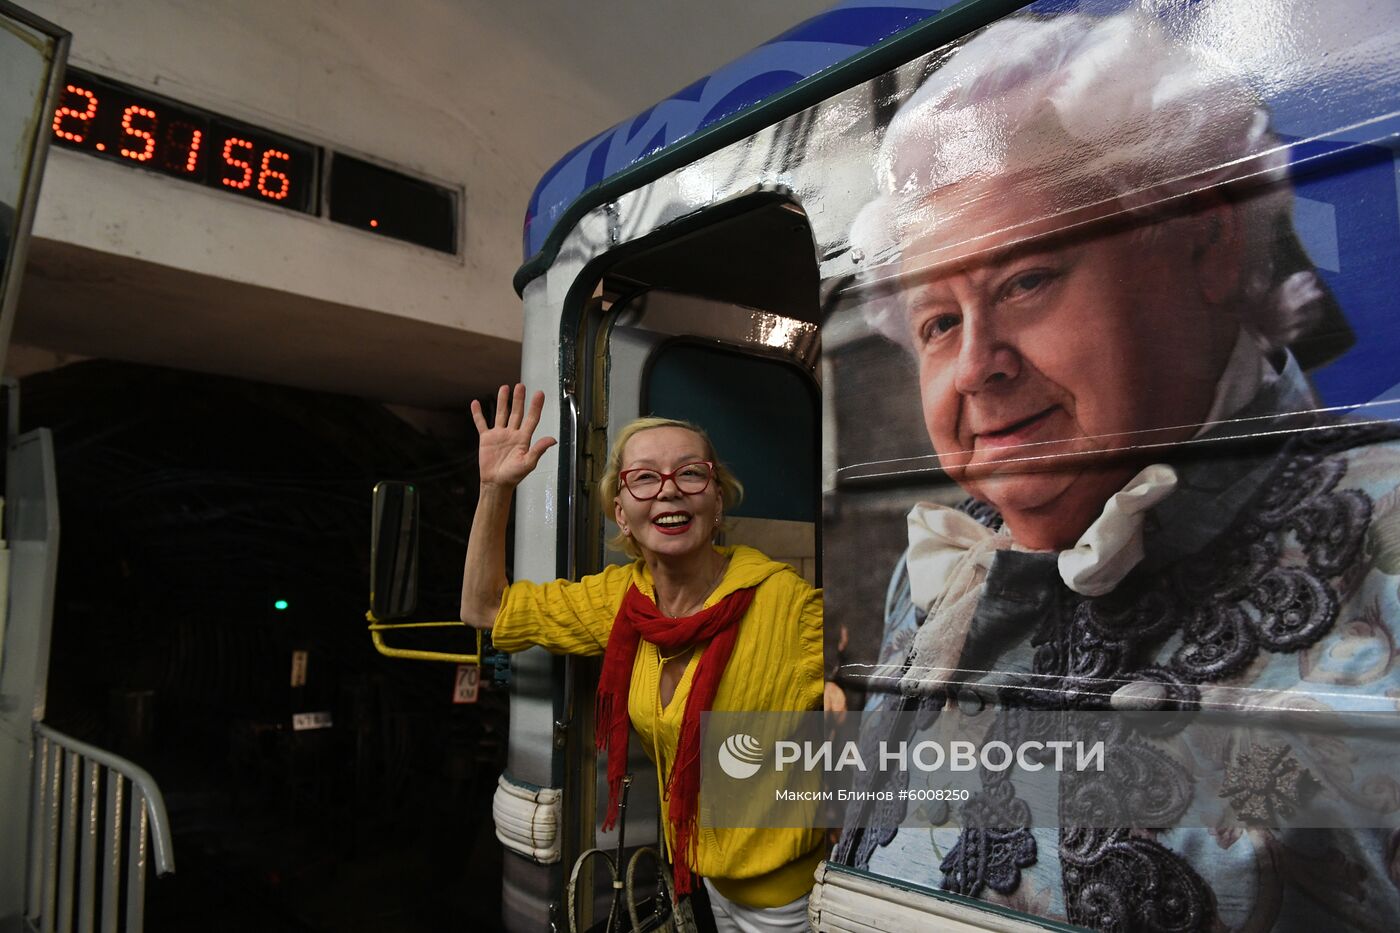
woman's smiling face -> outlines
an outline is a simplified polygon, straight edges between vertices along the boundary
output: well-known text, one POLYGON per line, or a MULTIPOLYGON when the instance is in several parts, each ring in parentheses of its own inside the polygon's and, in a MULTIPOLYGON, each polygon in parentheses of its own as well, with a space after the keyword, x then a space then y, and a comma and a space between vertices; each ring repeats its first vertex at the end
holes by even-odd
MULTIPOLYGON (((639 500, 623 485, 615 501, 615 518, 620 528, 629 533, 643 553, 674 557, 700 552, 712 544, 722 507, 720 485, 712 478, 702 492, 684 493, 673 479, 664 480, 654 500, 639 500)), ((628 440, 621 458, 621 471, 640 469, 670 473, 685 465, 713 459, 702 437, 686 428, 667 426, 640 431, 628 440)))
MULTIPOLYGON (((919 371, 925 425, 944 469, 971 494, 999 508, 1020 544, 1040 549, 1069 547, 1137 468, 1141 456, 1104 456, 1109 452, 1190 438, 1208 411, 1218 379, 1238 333, 1235 319, 1221 306, 1225 292, 1233 292, 1231 270, 1219 268, 1222 209, 1160 222, 1151 228, 1102 230, 1072 237, 1048 236, 1057 220, 1025 224, 1024 219, 1049 216, 1031 198, 984 187, 982 197, 959 214, 959 234, 980 237, 975 255, 913 274, 903 295, 919 371)), ((906 255, 920 258, 941 245, 930 239, 911 243, 906 255)))

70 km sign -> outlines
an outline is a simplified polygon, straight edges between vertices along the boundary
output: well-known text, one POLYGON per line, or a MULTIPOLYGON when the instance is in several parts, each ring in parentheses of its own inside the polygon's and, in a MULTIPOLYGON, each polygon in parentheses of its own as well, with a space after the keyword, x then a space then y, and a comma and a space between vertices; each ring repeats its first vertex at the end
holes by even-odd
POLYGON ((479 665, 459 664, 457 668, 452 703, 457 704, 467 704, 477 702, 480 679, 480 669, 479 665))

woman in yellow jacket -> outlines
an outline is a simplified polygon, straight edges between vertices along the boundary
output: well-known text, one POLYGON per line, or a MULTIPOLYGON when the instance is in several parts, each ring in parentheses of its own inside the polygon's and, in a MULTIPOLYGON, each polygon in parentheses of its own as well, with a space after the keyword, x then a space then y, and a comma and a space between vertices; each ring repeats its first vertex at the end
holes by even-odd
POLYGON ((543 393, 536 393, 527 408, 525 387, 499 389, 494 425, 488 426, 478 402, 471 407, 479 434, 480 495, 468 546, 460 610, 464 623, 492 629, 495 647, 512 652, 537 644, 557 653, 605 656, 598 694, 598 742, 608 753, 611 822, 625 764, 629 718, 665 784, 662 815, 679 891, 690 890, 691 873, 703 877, 719 929, 806 930, 806 900, 817 864, 825 853, 822 833, 816 829, 698 828, 699 714, 708 711, 819 710, 823 696, 822 597, 791 568, 747 547, 717 548, 713 543, 726 506, 736 506, 743 488, 721 463, 704 431, 683 422, 647 417, 624 427, 610 455, 599 494, 621 531, 617 543, 636 560, 575 582, 508 583, 505 572, 505 535, 513 491, 555 440, 532 438, 543 407, 543 393))

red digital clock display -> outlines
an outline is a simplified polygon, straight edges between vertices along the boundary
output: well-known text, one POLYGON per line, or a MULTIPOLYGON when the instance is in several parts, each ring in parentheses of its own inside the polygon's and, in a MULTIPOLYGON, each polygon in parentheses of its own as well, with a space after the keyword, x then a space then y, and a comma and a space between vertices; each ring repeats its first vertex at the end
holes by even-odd
POLYGON ((56 144, 301 212, 316 213, 318 147, 70 68, 51 123, 56 144))

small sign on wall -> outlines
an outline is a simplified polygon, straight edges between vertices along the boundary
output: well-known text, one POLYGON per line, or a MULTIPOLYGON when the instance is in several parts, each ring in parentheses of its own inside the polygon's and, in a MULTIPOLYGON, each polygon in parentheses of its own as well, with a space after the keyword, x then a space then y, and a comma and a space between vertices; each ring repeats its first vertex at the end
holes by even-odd
POLYGON ((334 725, 331 711, 318 711, 314 712, 294 713, 292 717, 292 725, 293 731, 303 731, 330 728, 334 725))
POLYGON ((307 677, 308 654, 307 650, 295 650, 292 654, 290 685, 295 688, 305 686, 307 677))
POLYGON ((477 702, 480 679, 480 669, 479 665, 459 664, 457 668, 453 696, 453 704, 467 704, 477 702))

